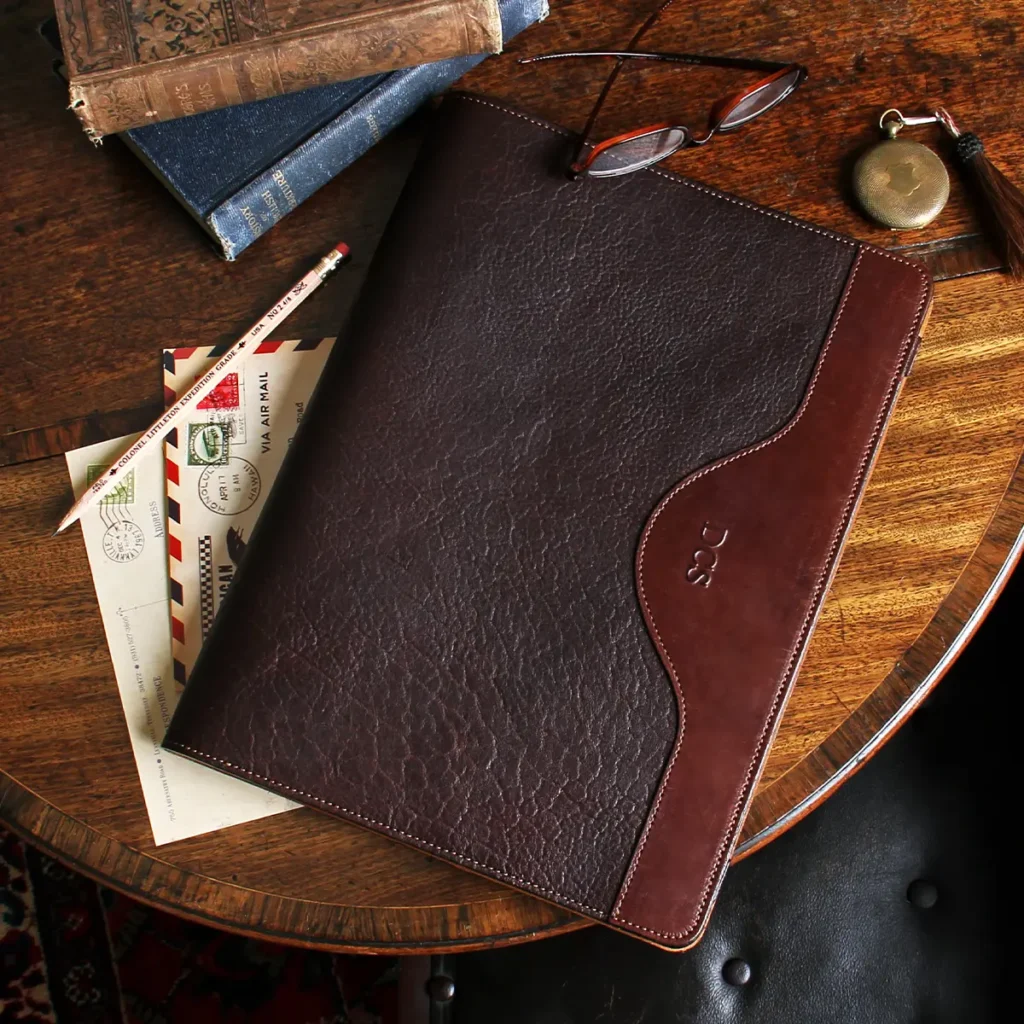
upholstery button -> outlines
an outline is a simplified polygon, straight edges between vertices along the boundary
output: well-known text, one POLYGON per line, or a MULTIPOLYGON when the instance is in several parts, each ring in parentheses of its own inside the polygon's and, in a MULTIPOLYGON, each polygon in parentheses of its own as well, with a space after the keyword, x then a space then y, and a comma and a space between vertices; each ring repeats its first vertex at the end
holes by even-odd
POLYGON ((907 891, 907 898, 911 904, 920 909, 930 909, 936 905, 938 898, 938 890, 935 884, 927 880, 917 879, 910 884, 907 891))
POLYGON ((429 996, 433 1001, 442 1003, 451 1001, 455 995, 455 984, 451 977, 440 975, 430 978, 427 984, 427 992, 429 996))
POLYGON ((735 986, 741 986, 745 985, 750 981, 752 973, 750 965, 745 961, 739 958, 731 958, 723 964, 722 973, 725 981, 729 984, 735 986))

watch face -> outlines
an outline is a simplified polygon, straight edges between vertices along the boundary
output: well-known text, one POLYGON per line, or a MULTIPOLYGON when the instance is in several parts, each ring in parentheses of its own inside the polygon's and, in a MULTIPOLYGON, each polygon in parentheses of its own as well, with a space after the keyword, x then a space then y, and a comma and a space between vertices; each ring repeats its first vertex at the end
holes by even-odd
POLYGON ((140 555, 144 547, 145 538, 143 532, 134 522, 125 521, 115 523, 108 528, 103 537, 102 544, 104 553, 110 560, 120 563, 131 562, 140 555))

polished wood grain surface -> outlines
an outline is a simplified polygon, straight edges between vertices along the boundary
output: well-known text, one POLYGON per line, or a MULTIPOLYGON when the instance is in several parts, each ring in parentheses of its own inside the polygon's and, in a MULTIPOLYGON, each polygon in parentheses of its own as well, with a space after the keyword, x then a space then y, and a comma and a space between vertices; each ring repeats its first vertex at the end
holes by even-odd
MULTIPOLYGON (((48 536, 71 499, 61 451, 148 424, 161 399, 158 350, 165 344, 210 344, 233 339, 338 236, 354 246, 355 264, 301 308, 277 336, 333 334, 345 314, 418 145, 424 118, 419 116, 302 206, 233 265, 218 261, 198 229, 115 138, 96 151, 64 108, 66 86, 51 73, 52 53, 36 29, 49 10, 44 0, 17 0, 0 11, 0 55, 7 77, 0 129, 8 159, 0 211, 0 291, 5 305, 0 375, 0 820, 69 863, 142 899, 224 927, 332 948, 420 950, 511 942, 584 925, 574 916, 307 809, 155 849, 152 845, 80 535, 48 536)), ((958 181, 946 212, 927 231, 894 236, 865 222, 848 203, 847 173, 882 108, 895 104, 909 112, 942 102, 985 139, 995 160, 1015 171, 1024 87, 1017 39, 1024 28, 1024 4, 966 3, 942 12, 923 2, 682 3, 649 40, 651 47, 802 60, 812 76, 793 99, 754 126, 671 160, 673 169, 878 244, 913 247, 940 277, 933 313, 747 820, 741 850, 749 852, 808 810, 874 750, 935 683, 982 617, 1020 551, 1024 511, 1024 288, 989 270, 995 265, 958 181)), ((603 78, 600 66, 518 67, 515 56, 557 49, 622 44, 654 3, 554 0, 552 16, 468 77, 466 84, 578 129, 603 78)), ((736 76, 705 70, 630 69, 612 98, 599 134, 667 118, 696 123, 736 76)))

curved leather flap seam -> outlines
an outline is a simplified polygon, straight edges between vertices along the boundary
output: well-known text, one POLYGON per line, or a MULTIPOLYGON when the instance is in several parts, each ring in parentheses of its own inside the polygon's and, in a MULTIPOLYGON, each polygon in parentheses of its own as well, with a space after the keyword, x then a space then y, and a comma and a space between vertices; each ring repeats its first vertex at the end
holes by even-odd
MULTIPOLYGON (((441 853, 455 861, 569 907, 585 912, 598 919, 604 919, 606 912, 565 896, 554 890, 543 887, 501 868, 475 860, 457 852, 431 843, 317 796, 287 785, 273 778, 221 759, 200 750, 182 745, 182 751, 187 751, 201 760, 218 764, 234 773, 239 773, 305 799, 314 804, 337 811, 351 818, 419 847, 441 853)), ((813 226, 688 180, 680 176, 659 170, 650 170, 669 182, 684 186, 804 230, 831 238, 846 245, 859 246, 860 251, 871 251, 913 268, 928 282, 920 267, 910 260, 870 245, 861 244, 830 231, 813 226)), ((554 134, 570 138, 574 133, 474 95, 459 93, 449 98, 449 102, 460 99, 480 104, 527 122, 554 134)))
POLYGON ((824 362, 830 350, 832 340, 839 325, 862 258, 858 252, 850 273, 838 311, 827 336, 801 404, 789 421, 774 434, 741 451, 732 454, 693 473, 678 483, 660 502, 649 519, 643 532, 636 559, 637 588, 644 617, 659 652, 668 670, 680 707, 680 726, 673 752, 659 787, 656 799, 611 915, 634 927, 641 927, 619 917, 620 908, 628 892, 651 830, 655 822, 682 743, 685 720, 685 699, 675 666, 663 643, 648 601, 644 581, 644 563, 649 537, 659 518, 675 498, 685 489, 705 476, 775 443, 791 431, 801 419, 813 394, 824 362))
MULTIPOLYGON (((864 475, 871 463, 872 454, 891 407, 892 397, 900 382, 900 373, 896 373, 891 382, 871 435, 863 451, 853 489, 848 497, 828 551, 823 570, 816 582, 809 612, 792 648, 752 758, 748 766, 740 796, 734 805, 714 861, 705 878, 700 904, 686 930, 681 932, 661 932, 622 918, 620 911, 657 814, 683 739, 681 729, 651 814, 610 918, 630 927, 662 938, 681 939, 693 934, 705 912, 714 881, 729 848, 743 808, 748 801, 756 768, 775 725, 776 714, 816 611, 823 588, 830 575, 837 549, 846 531, 864 475)), ((866 246, 858 251, 840 306, 826 340, 804 399, 794 417, 779 431, 771 437, 700 470, 679 483, 659 504, 645 528, 637 558, 637 577, 642 609, 682 704, 684 699, 673 663, 664 649, 649 607, 643 585, 643 560, 649 535, 659 516, 680 492, 700 478, 778 441, 796 426, 807 408, 843 314, 865 251, 887 254, 866 246)), ((921 279, 921 296, 913 322, 902 343, 899 362, 902 369, 909 346, 915 337, 928 298, 928 280, 923 271, 915 267, 921 279)))

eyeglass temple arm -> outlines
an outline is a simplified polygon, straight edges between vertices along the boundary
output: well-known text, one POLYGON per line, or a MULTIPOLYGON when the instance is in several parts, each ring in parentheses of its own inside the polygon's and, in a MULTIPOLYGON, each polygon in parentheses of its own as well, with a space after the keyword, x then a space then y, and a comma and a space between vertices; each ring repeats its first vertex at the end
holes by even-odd
POLYGON ((577 145, 571 167, 573 172, 580 170, 582 158, 600 111, 606 98, 624 65, 624 60, 618 59, 606 81, 592 109, 577 145))
POLYGON ((785 62, 741 58, 721 57, 687 54, 679 54, 645 51, 570 51, 545 54, 519 59, 518 64, 529 64, 561 59, 593 58, 598 57, 622 60, 631 59, 670 62, 690 65, 765 71, 769 72, 780 70, 791 65, 785 62))

